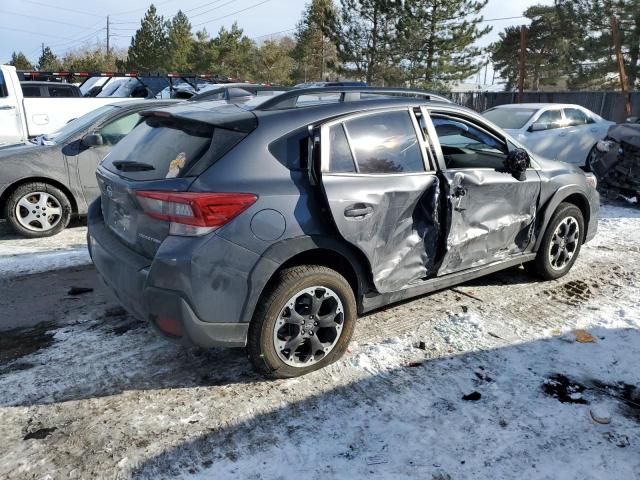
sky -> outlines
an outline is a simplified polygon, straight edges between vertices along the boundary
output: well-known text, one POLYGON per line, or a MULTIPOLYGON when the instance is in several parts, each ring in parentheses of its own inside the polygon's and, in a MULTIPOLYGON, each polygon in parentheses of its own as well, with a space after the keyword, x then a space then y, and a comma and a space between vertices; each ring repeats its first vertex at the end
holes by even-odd
MULTIPOLYGON (((109 14, 111 25, 111 44, 118 47, 127 47, 133 34, 150 3, 146 0, 0 0, 0 62, 4 63, 9 60, 13 51, 23 51, 33 63, 37 62, 42 43, 51 47, 56 55, 63 56, 67 51, 105 41, 107 18, 109 14)), ((296 25, 307 0, 156 0, 155 4, 160 14, 168 18, 181 8, 190 19, 195 31, 203 27, 214 34, 223 26, 229 27, 236 20, 244 30, 246 35, 257 40, 263 39, 274 33, 290 33, 296 25)), ((536 4, 551 4, 553 0, 490 0, 483 13, 485 19, 504 19, 489 22, 494 28, 492 32, 481 40, 480 44, 485 45, 497 39, 498 33, 508 26, 526 23, 524 18, 503 18, 520 16, 527 7, 536 4)))

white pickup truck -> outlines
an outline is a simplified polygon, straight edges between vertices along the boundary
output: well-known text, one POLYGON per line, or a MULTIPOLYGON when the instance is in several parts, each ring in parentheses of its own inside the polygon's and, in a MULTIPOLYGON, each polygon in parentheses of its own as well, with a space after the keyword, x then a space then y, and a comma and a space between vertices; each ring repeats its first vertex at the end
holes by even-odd
POLYGON ((99 98, 87 98, 83 97, 69 98, 36 97, 24 98, 15 67, 6 65, 0 65, 0 146, 9 145, 26 142, 29 138, 54 133, 70 121, 83 115, 103 105, 128 100, 127 98, 115 98, 111 97, 99 98))

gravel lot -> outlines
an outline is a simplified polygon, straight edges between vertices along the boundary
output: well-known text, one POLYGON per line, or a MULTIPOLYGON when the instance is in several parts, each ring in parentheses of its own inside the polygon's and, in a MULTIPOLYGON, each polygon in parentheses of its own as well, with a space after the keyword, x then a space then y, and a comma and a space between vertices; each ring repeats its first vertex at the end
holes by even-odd
MULTIPOLYGON (((1 288, 0 347, 0 479, 108 478, 300 478, 300 471, 329 478, 511 479, 520 474, 527 478, 640 478, 640 297, 640 210, 606 206, 597 238, 584 248, 572 273, 557 282, 536 282, 517 268, 371 314, 359 320, 352 351, 339 363, 300 379, 267 382, 252 372, 241 350, 187 350, 157 338, 148 327, 124 314, 93 282, 92 268, 82 266, 29 276, 2 276, 1 288), (76 297, 66 294, 71 286, 90 286, 96 290, 76 297), (42 301, 27 292, 42 291, 42 301)), ((0 239, 0 266, 7 258, 10 247, 31 248, 25 241, 0 239)), ((53 243, 49 250, 76 249, 53 243)))

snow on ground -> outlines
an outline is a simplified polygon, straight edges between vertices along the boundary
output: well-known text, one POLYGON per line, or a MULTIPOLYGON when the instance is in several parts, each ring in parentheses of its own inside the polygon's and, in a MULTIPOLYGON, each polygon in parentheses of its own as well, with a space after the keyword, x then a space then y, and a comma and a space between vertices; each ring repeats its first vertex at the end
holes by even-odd
POLYGON ((29 338, 42 344, 39 350, 3 364, 0 351, 0 478, 190 478, 295 479, 303 473, 324 478, 444 479, 640 479, 640 301, 639 211, 605 206, 597 238, 583 250, 573 272, 557 282, 534 282, 520 271, 510 271, 380 311, 360 319, 351 352, 337 364, 299 379, 268 381, 252 373, 240 350, 191 351, 155 337, 147 326, 103 307, 56 330, 29 333, 29 338))
POLYGON ((91 264, 86 245, 86 227, 80 227, 68 228, 56 236, 38 239, 29 239, 10 233, 4 224, 0 230, 0 278, 4 278, 76 266, 91 264))

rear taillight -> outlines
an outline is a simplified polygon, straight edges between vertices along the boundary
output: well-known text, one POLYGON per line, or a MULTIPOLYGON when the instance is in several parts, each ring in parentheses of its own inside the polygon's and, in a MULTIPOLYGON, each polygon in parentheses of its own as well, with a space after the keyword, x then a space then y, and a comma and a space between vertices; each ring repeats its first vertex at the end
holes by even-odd
POLYGON ((141 206, 147 215, 156 219, 170 222, 170 234, 175 235, 191 236, 204 235, 224 225, 248 208, 257 200, 257 196, 253 194, 241 193, 220 193, 176 192, 137 191, 136 195, 141 206))

